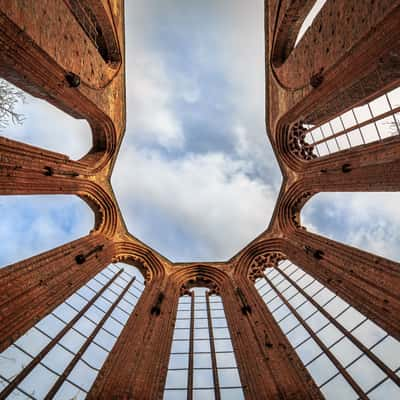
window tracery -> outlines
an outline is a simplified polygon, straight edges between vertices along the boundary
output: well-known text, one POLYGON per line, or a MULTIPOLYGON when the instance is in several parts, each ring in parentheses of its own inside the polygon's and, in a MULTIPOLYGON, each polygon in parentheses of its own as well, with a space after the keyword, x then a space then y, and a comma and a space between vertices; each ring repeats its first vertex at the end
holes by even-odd
POLYGON ((382 141, 386 139, 400 134, 400 88, 398 87, 387 92, 371 101, 366 102, 365 104, 356 106, 332 119, 315 124, 310 123, 303 121, 299 121, 293 124, 289 130, 289 135, 288 142, 291 153, 302 160, 309 161, 313 159, 336 153, 340 151, 374 142, 382 141))
POLYGON ((69 398, 84 399, 133 310, 144 288, 144 278, 136 268, 126 265, 111 264, 88 282, 5 350, 0 356, 0 396, 22 397, 30 399, 64 399, 69 398))
POLYGON ((381 393, 391 393, 393 399, 400 395, 400 379, 398 375, 400 368, 400 343, 395 339, 310 275, 288 260, 283 260, 276 267, 265 270, 264 276, 257 279, 255 286, 267 307, 326 398, 331 399, 344 398, 348 399, 367 398, 381 398, 381 393))
POLYGON ((233 348, 221 298, 205 287, 195 287, 188 292, 186 288, 179 300, 177 314, 166 382, 164 393, 164 400, 175 400, 191 398, 196 399, 244 399, 243 391, 239 375, 233 348))

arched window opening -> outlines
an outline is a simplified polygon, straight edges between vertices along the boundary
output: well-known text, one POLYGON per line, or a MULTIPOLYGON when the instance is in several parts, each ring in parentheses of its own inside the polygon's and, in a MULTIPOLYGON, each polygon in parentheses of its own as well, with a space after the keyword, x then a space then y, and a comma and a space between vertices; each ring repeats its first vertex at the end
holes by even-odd
POLYGON ((310 199, 303 208, 301 215, 301 222, 309 231, 361 249, 396 261, 400 261, 400 212, 398 206, 400 199, 400 194, 396 192, 356 192, 330 193, 320 193, 310 199))
POLYGON ((309 29, 317 15, 318 15, 327 0, 316 0, 314 5, 309 12, 303 22, 300 28, 295 42, 294 47, 297 47, 307 30, 309 29))
POLYGON ((0 234, 1 249, 0 256, 0 268, 16 262, 44 252, 87 235, 94 226, 94 214, 87 204, 76 196, 62 195, 43 195, 25 196, 0 196, 0 213, 1 217, 0 234))
POLYGON ((112 264, 103 270, 33 327, 0 355, 0 397, 7 396, 11 398, 38 399, 53 399, 58 400, 73 399, 80 400, 85 398, 132 312, 144 289, 144 278, 137 268, 122 264, 112 264))
POLYGON ((0 105, 4 105, 5 100, 11 108, 9 110, 21 117, 17 121, 10 112, 0 111, 0 134, 8 138, 35 146, 67 155, 74 160, 78 160, 87 154, 90 150, 92 146, 92 134, 91 129, 87 121, 83 119, 76 119, 47 102, 39 98, 34 97, 0 78, 0 105))
POLYGON ((278 324, 326 399, 344 399, 349 400, 363 398, 394 400, 400 398, 400 343, 362 314, 311 276, 289 261, 285 260, 280 262, 276 268, 269 268, 264 272, 264 276, 256 280, 255 286, 278 324))
POLYGON ((164 394, 164 400, 185 400, 190 397, 196 400, 203 399, 239 400, 244 398, 242 387, 222 302, 220 296, 213 295, 205 288, 193 288, 190 296, 184 296, 179 299, 177 314, 164 394))
POLYGON ((381 141, 387 138, 400 134, 400 86, 363 105, 357 106, 343 113, 328 121, 315 125, 303 123, 297 123, 292 130, 292 134, 298 141, 297 152, 294 148, 294 153, 306 160, 331 154, 347 149, 373 142, 381 141))

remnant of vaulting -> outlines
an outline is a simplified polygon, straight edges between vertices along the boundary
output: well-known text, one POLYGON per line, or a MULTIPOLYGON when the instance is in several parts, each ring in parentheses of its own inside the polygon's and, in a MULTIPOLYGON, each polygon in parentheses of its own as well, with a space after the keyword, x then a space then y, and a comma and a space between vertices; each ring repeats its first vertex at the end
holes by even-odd
MULTIPOLYGON (((0 137, 0 195, 74 194, 86 201, 95 213, 95 226, 88 236, 0 270, 0 350, 6 349, 111 263, 121 261, 137 267, 144 276, 146 287, 86 396, 91 399, 160 399, 168 394, 169 362, 178 304, 196 285, 208 288, 207 303, 215 292, 222 301, 245 399, 317 399, 329 397, 329 383, 339 379, 356 398, 366 399, 378 386, 365 388, 351 367, 345 365, 278 284, 283 281, 311 305, 380 371, 383 381, 399 388, 398 366, 391 366, 325 308, 307 288, 287 271, 300 269, 313 282, 358 312, 394 340, 400 340, 400 264, 308 232, 301 226, 300 211, 309 198, 318 192, 337 191, 398 191, 400 187, 400 135, 386 136, 379 131, 379 121, 398 112, 390 103, 390 92, 400 85, 400 0, 328 0, 296 47, 295 41, 302 22, 314 4, 312 0, 270 0, 265 3, 265 18, 267 131, 283 175, 283 184, 269 228, 227 262, 211 263, 173 263, 136 239, 125 226, 110 185, 110 177, 125 130, 124 10, 122 0, 0 0, 0 75, 33 95, 44 99, 77 118, 88 119, 93 133, 93 149, 78 162, 63 155, 0 137), (336 372, 323 382, 317 379, 290 338, 289 331, 278 318, 270 299, 275 299, 305 331, 336 372), (342 126, 346 113, 381 96, 389 101, 387 110, 364 121, 342 126), (353 146, 351 133, 369 124, 377 127, 377 140, 353 146), (323 128, 340 124, 327 135, 323 128), (322 131, 319 139, 314 137, 320 126, 322 131)), ((43 349, 16 377, 1 378, 0 398, 4 398, 15 389, 46 354, 43 349)), ((215 348, 212 352, 215 399, 224 398, 217 387, 222 382, 215 348)), ((66 372, 49 391, 48 399, 52 397, 67 378, 66 372)), ((193 374, 193 344, 189 353, 189 375, 193 374)), ((189 378, 189 399, 193 394, 193 377, 189 378)), ((180 390, 186 393, 186 386, 175 388, 176 399, 180 390)), ((210 324, 213 308, 206 307, 210 324)), ((124 285, 127 291, 134 280, 124 285)))

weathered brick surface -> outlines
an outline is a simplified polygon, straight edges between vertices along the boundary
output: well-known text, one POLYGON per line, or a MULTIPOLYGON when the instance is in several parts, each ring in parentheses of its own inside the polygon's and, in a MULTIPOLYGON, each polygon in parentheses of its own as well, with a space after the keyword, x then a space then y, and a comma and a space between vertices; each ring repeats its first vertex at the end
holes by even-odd
POLYGON ((40 255, 7 267, 0 270, 0 351, 2 351, 38 321, 49 313, 110 263, 113 255, 113 243, 101 234, 93 234, 40 255), (98 253, 91 255, 83 264, 78 264, 75 259, 79 254, 86 254, 98 245, 105 246, 98 253))
POLYGON ((265 13, 266 51, 266 114, 268 133, 283 174, 283 184, 269 228, 228 262, 174 264, 127 232, 110 184, 110 175, 125 128, 124 28, 122 0, 14 0, 0 0, 0 74, 32 94, 43 98, 74 116, 88 119, 93 133, 93 148, 82 160, 72 161, 67 156, 0 137, 0 194, 75 194, 85 200, 95 213, 95 226, 88 236, 0 270, 0 351, 10 344, 110 262, 123 261, 139 267, 146 279, 146 289, 101 371, 89 396, 93 399, 162 399, 178 299, 182 285, 206 281, 218 289, 223 300, 245 394, 247 399, 320 399, 321 395, 255 289, 251 280, 262 262, 286 256, 398 339, 400 334, 399 264, 309 233, 301 228, 300 211, 312 195, 322 191, 398 191, 400 186, 400 141, 398 137, 306 161, 294 157, 289 148, 289 127, 301 118, 308 122, 323 121, 400 84, 400 56, 400 1, 383 1, 329 0, 297 48, 292 50, 299 27, 313 4, 312 0, 266 1, 265 13), (240 288, 253 311, 245 316, 242 312, 235 287, 240 288), (76 262, 76 254, 86 254, 97 245, 105 245, 81 265, 76 262), (161 291, 165 295, 159 316, 149 313, 161 291), (81 79, 78 87, 71 87, 65 75, 72 72, 81 79), (102 37, 95 39, 90 30, 91 22, 101 26, 102 37), (310 248, 324 252, 323 260, 317 260, 310 255, 310 248), (343 164, 350 164, 351 172, 342 174, 343 164))

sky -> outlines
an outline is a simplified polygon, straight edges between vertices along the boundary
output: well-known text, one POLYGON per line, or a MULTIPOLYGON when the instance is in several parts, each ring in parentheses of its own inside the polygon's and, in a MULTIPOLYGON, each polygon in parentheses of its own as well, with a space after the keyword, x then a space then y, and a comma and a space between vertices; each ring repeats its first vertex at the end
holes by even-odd
POLYGON ((135 235, 174 261, 203 260, 226 260, 265 229, 269 222, 281 181, 280 173, 267 139, 265 127, 263 24, 263 1, 254 1, 251 8, 241 1, 217 1, 163 1, 138 1, 126 4, 127 109, 127 130, 112 178, 112 183, 129 230, 135 235))
POLYGON ((399 208, 400 196, 398 192, 386 192, 350 193, 321 193, 316 195, 307 203, 302 211, 302 224, 310 231, 387 258, 397 262, 400 262, 400 213, 399 208))

